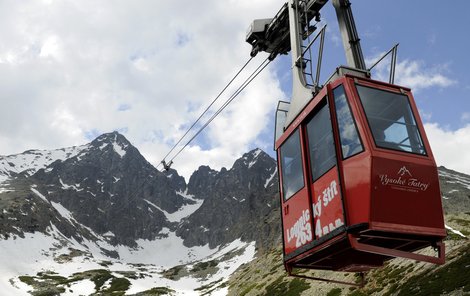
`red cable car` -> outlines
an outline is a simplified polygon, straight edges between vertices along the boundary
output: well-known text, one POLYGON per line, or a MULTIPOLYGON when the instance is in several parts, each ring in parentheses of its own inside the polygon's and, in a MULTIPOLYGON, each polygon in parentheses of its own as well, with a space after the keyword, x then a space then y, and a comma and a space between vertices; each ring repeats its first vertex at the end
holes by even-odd
MULTIPOLYGON (((264 25, 257 32, 249 34, 246 40, 253 45, 255 53, 260 50, 269 52, 272 58, 281 53, 292 50, 294 88, 291 103, 280 102, 276 118, 277 132, 275 146, 277 153, 283 230, 284 264, 290 275, 300 276, 291 272, 296 268, 359 272, 382 266, 384 262, 395 257, 401 257, 438 264, 444 264, 445 247, 442 241, 446 238, 438 177, 437 167, 410 89, 389 83, 372 80, 365 67, 348 0, 333 0, 336 10, 350 67, 340 67, 322 88, 305 84, 306 64, 303 55, 308 48, 301 45, 299 39, 304 39, 309 27, 310 19, 319 15, 320 8, 328 1, 311 1, 291 0, 289 5, 285 5, 274 19, 260 20, 264 25), (289 22, 291 47, 285 46, 286 40, 276 39, 275 29, 285 27, 289 22), (438 250, 437 257, 413 253, 430 245, 438 250), (284 52, 275 50, 283 47, 284 52)), ((278 38, 285 38, 281 31, 278 38)), ((253 23, 252 29, 260 24, 253 23)))
POLYGON ((325 86, 307 106, 276 142, 279 163, 280 187, 285 263, 289 273, 294 267, 343 271, 364 271, 381 266, 385 261, 394 257, 402 257, 436 263, 444 263, 444 246, 441 242, 446 235, 443 217, 437 168, 410 90, 396 86, 350 75, 346 75, 325 86), (411 253, 429 246, 438 247, 439 257, 433 257, 411 253))

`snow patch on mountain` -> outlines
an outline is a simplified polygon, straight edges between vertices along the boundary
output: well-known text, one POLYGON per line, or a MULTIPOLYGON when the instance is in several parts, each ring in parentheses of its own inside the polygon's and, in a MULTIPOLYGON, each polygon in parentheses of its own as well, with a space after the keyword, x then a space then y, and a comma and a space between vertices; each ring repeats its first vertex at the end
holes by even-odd
POLYGON ((121 158, 125 156, 126 152, 118 143, 114 142, 112 143, 114 151, 118 154, 121 158))
POLYGON ((189 263, 193 261, 200 260, 217 251, 209 248, 208 244, 189 248, 183 245, 183 240, 167 228, 164 228, 159 234, 166 236, 162 238, 153 240, 148 240, 140 239, 135 242, 139 245, 135 248, 130 248, 126 246, 120 245, 116 248, 120 256, 120 258, 126 262, 136 262, 134 263, 144 262, 147 264, 152 264, 166 268, 172 267, 176 265, 189 263), (166 254, 163 256, 157 254, 159 254, 166 254))
POLYGON ((259 149, 254 150, 253 153, 251 162, 248 164, 248 168, 251 168, 256 162, 259 155, 262 151, 262 150, 258 148, 259 149))
POLYGON ((463 233, 459 231, 454 229, 451 227, 447 225, 445 225, 445 228, 462 237, 466 238, 466 237, 463 233))
MULTIPOLYGON (((27 295, 33 288, 20 281, 19 276, 35 276, 39 273, 52 274, 63 277, 73 277, 75 273, 107 269, 113 276, 122 277, 127 273, 145 274, 145 276, 126 277, 132 283, 126 294, 136 293, 156 287, 168 287, 176 291, 176 295, 198 295, 195 289, 216 281, 224 282, 240 266, 253 260, 255 253, 255 242, 248 243, 237 240, 227 245, 212 249, 207 246, 188 248, 183 245, 183 241, 167 228, 160 233, 167 236, 153 241, 139 240, 137 249, 124 246, 112 247, 102 240, 98 243, 85 240, 80 244, 74 239, 66 238, 52 223, 46 233, 25 233, 24 238, 16 237, 0 241, 0 289, 4 295, 27 295), (169 279, 164 276, 164 271, 177 265, 186 264, 186 269, 191 270, 200 263, 209 262, 216 265, 216 272, 206 277, 195 277, 190 274, 177 279, 169 279), (120 260, 108 257, 102 253, 102 247, 119 252, 120 260)), ((67 286, 67 295, 89 295, 95 293, 95 285, 91 285, 88 279, 74 281, 73 285, 67 286)), ((207 295, 226 295, 226 288, 219 288, 207 295)), ((67 217, 67 211, 62 213, 67 217)))
POLYGON ((10 186, 9 182, 5 182, 8 180, 8 177, 0 175, 0 193, 2 193, 10 191, 14 191, 14 189, 10 187, 10 186))
POLYGON ((96 262, 86 260, 72 261, 65 264, 61 264, 54 260, 54 257, 59 255, 68 249, 63 250, 60 245, 65 243, 70 247, 75 247, 83 249, 76 241, 68 240, 51 224, 47 234, 38 232, 32 233, 25 233, 23 238, 16 237, 12 239, 0 240, 0 270, 0 289, 3 295, 29 295, 27 292, 32 288, 18 280, 18 275, 28 275, 35 274, 45 269, 56 272, 62 275, 70 275, 81 269, 93 269, 102 267, 96 262))
POLYGON ((187 217, 193 213, 202 205, 203 201, 203 200, 196 199, 190 198, 190 199, 196 203, 191 204, 188 204, 184 205, 175 212, 174 213, 170 213, 162 209, 153 203, 146 199, 144 199, 144 201, 154 208, 164 213, 168 221, 173 222, 180 222, 182 219, 187 217))
POLYGON ((88 148, 89 148, 89 144, 85 145, 71 147, 53 150, 29 150, 19 154, 4 156, 0 156, 0 183, 5 181, 14 175, 23 172, 30 176, 39 170, 58 160, 63 161, 77 155, 88 148))
POLYGON ((444 172, 446 171, 439 170, 439 175, 445 177, 447 177, 453 179, 452 181, 448 180, 447 183, 452 183, 459 184, 464 186, 468 189, 470 189, 470 178, 464 176, 460 174, 453 174, 449 172, 444 172))
POLYGON ((48 199, 42 194, 37 190, 34 187, 36 186, 34 185, 30 188, 33 193, 37 196, 43 200, 47 203, 49 203, 48 199))
POLYGON ((277 174, 277 167, 272 174, 266 181, 264 185, 264 188, 268 188, 267 187, 271 182, 277 174))
POLYGON ((51 205, 55 208, 60 215, 71 223, 77 222, 73 217, 71 212, 64 207, 59 203, 58 203, 51 201, 50 200, 51 205))
POLYGON ((61 178, 59 178, 59 181, 62 186, 62 189, 69 190, 67 189, 72 189, 78 192, 84 190, 83 188, 79 188, 80 186, 80 184, 71 185, 65 184, 61 178))

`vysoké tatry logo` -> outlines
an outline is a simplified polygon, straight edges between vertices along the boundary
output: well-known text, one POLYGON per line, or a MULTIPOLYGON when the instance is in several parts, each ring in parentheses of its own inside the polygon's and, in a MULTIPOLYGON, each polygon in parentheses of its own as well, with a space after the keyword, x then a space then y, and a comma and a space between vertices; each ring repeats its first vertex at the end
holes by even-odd
POLYGON ((426 191, 429 187, 429 183, 423 182, 419 179, 413 176, 409 169, 405 165, 399 169, 396 175, 392 177, 387 174, 380 174, 379 177, 380 181, 383 186, 388 186, 393 189, 398 190, 414 192, 422 191, 426 191))

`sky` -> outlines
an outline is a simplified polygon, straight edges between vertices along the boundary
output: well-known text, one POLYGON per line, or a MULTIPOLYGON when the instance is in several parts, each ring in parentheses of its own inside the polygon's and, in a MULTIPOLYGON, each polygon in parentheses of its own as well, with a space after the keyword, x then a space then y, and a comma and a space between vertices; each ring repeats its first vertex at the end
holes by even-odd
MULTIPOLYGON (((273 17, 285 2, 274 0, 180 1, 68 0, 0 0, 0 155, 16 154, 29 149, 52 149, 86 144, 104 132, 119 131, 150 161, 155 167, 247 60, 251 49, 245 38, 248 27, 254 19, 273 17)), ((470 174, 470 98, 469 52, 470 42, 467 37, 470 20, 466 14, 470 7, 469 0, 457 0, 446 6, 436 0, 423 1, 351 0, 364 55, 368 64, 399 42, 396 83, 412 88, 437 164, 470 174)), ((273 155, 273 129, 274 113, 278 100, 289 100, 291 87, 290 56, 278 56, 174 161, 174 168, 187 179, 201 165, 208 165, 215 169, 230 168, 235 160, 250 150, 258 147, 273 155)), ((339 64, 346 64, 333 6, 329 3, 323 8, 321 24, 327 24, 321 81, 328 77, 339 64)), ((214 106, 214 110, 230 96, 248 74, 267 57, 261 52, 214 106)), ((383 67, 374 73, 376 79, 386 76, 383 67)))

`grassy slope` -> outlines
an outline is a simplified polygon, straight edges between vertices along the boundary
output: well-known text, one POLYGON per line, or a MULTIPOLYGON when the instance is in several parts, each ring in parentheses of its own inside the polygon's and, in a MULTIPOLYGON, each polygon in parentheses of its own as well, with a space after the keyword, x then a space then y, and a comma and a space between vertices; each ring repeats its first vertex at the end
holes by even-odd
MULTIPOLYGON (((331 296, 348 295, 352 296, 375 295, 411 295, 415 296, 442 295, 470 295, 470 240, 451 233, 446 240, 446 264, 441 266, 401 259, 395 259, 387 263, 384 267, 371 271, 366 275, 367 283, 364 288, 355 288, 348 286, 288 277, 282 264, 282 251, 280 247, 263 254, 249 264, 242 267, 229 281, 229 295, 245 296, 258 295, 277 296, 275 295, 292 296, 323 295, 331 296)), ((446 224, 468 235, 470 221, 470 213, 446 216, 446 224)), ((331 279, 355 282, 358 278, 353 274, 316 271, 307 274, 318 277, 327 277, 331 279)))

